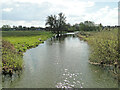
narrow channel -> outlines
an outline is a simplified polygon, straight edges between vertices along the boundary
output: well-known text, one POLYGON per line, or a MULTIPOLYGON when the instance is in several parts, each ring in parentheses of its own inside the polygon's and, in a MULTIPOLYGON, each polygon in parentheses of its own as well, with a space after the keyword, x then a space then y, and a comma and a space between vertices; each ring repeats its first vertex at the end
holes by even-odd
POLYGON ((97 66, 91 65, 88 63, 89 55, 89 45, 85 42, 79 39, 78 37, 71 33, 69 35, 69 33, 59 38, 53 38, 49 39, 42 44, 41 43, 38 47, 27 50, 24 54, 24 62, 25 66, 24 69, 19 76, 12 76, 14 77, 8 79, 9 75, 7 78, 7 76, 2 79, 4 79, 2 83, 3 87, 20 88, 74 88, 114 88, 118 87, 118 81, 111 77, 110 73, 104 70, 97 66))

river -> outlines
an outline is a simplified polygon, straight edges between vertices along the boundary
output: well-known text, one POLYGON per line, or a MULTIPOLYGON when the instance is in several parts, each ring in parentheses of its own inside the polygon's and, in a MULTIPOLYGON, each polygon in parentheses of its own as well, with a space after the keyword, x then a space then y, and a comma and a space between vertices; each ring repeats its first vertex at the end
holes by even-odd
POLYGON ((69 33, 59 38, 53 38, 49 39, 42 44, 41 43, 38 47, 30 49, 25 52, 23 57, 25 66, 23 71, 17 74, 17 73, 10 78, 9 76, 2 76, 2 85, 3 87, 16 88, 74 88, 116 88, 118 87, 118 83, 116 79, 112 78, 112 77, 109 72, 108 72, 100 67, 92 65, 91 66, 88 62, 89 56, 89 45, 85 42, 79 39, 78 37, 71 33, 69 33))

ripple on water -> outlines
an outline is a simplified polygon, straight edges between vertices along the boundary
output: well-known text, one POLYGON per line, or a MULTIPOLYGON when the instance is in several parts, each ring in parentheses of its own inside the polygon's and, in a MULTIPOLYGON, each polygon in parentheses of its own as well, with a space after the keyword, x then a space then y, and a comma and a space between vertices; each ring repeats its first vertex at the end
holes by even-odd
POLYGON ((82 74, 83 73, 77 73, 79 72, 75 73, 68 72, 69 70, 68 69, 64 69, 65 74, 64 72, 62 75, 62 81, 56 84, 56 87, 59 88, 75 88, 73 87, 79 88, 83 88, 83 86, 81 86, 85 83, 81 82, 82 78, 79 80, 78 77, 80 78, 82 74))

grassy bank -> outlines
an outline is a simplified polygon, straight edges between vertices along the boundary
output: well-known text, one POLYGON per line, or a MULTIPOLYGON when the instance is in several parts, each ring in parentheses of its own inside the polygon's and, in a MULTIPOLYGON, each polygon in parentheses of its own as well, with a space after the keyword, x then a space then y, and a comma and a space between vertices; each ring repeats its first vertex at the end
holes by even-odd
POLYGON ((12 44, 13 44, 16 49, 19 53, 21 52, 25 52, 26 50, 30 48, 35 47, 41 43, 43 43, 46 39, 51 37, 53 34, 49 32, 39 31, 9 31, 5 32, 2 32, 3 39, 10 42, 12 44))
POLYGON ((4 74, 11 73, 12 73, 13 70, 21 70, 22 68, 23 63, 22 58, 22 56, 17 53, 15 48, 14 47, 10 42, 3 40, 2 41, 2 66, 3 72, 4 74))
POLYGON ((2 46, 2 37, 0 32, 0 73, 2 69, 2 50, 1 52, 2 46))
POLYGON ((3 38, 2 43, 2 65, 3 69, 5 72, 6 73, 18 70, 21 70, 23 66, 23 62, 22 58, 23 52, 25 52, 27 49, 38 46, 41 42, 42 43, 49 38, 53 36, 53 34, 49 32, 41 31, 3 31, 2 34, 2 40, 3 38))
POLYGON ((100 64, 104 65, 102 64, 107 65, 115 65, 113 66, 117 67, 119 56, 118 55, 118 31, 119 30, 115 29, 110 31, 104 30, 100 32, 81 32, 77 35, 81 38, 87 41, 90 46, 91 51, 90 54, 90 60, 91 64, 96 64, 100 65, 100 64))

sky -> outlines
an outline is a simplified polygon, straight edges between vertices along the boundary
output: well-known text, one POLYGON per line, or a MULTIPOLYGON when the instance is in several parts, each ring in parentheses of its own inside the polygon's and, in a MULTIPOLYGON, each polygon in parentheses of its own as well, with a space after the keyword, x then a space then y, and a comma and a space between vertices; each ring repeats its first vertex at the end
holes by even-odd
POLYGON ((72 25, 76 23, 78 23, 86 21, 86 20, 95 22, 97 24, 101 23, 104 25, 118 25, 118 1, 120 0, 1 0, 0 3, 0 22, 0 27, 3 25, 9 25, 14 26, 12 25, 19 26, 19 25, 26 26, 36 26, 45 27, 46 17, 50 15, 56 15, 61 12, 65 14, 66 18, 66 23, 70 23, 72 25))

